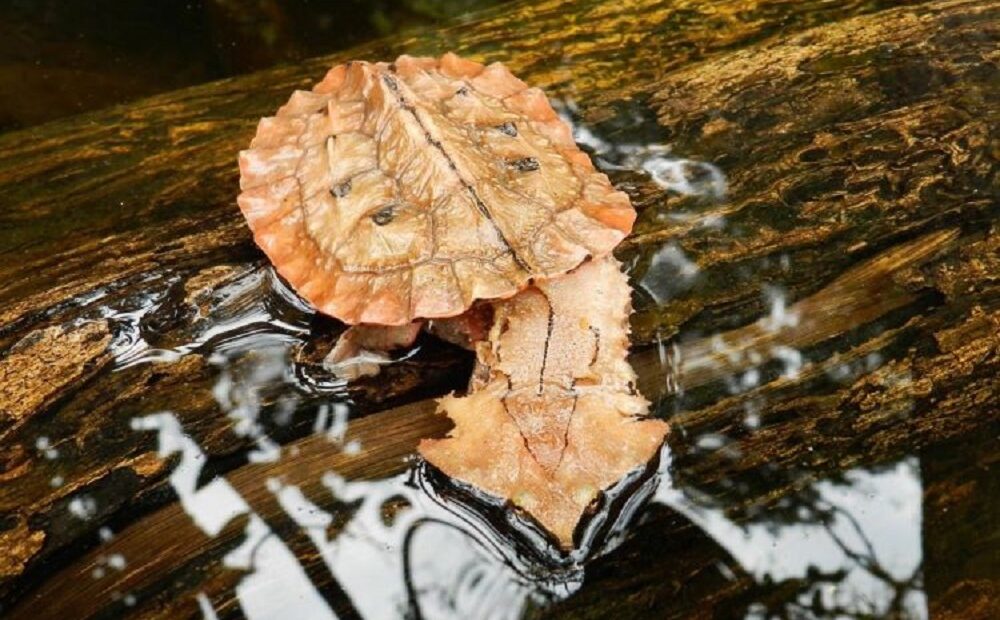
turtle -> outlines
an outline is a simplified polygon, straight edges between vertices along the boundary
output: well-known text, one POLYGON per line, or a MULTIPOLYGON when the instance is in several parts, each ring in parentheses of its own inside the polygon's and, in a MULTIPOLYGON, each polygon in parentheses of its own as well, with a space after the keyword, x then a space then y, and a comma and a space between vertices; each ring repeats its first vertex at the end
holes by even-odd
POLYGON ((477 366, 467 396, 443 398, 440 409, 457 421, 451 437, 422 443, 423 457, 449 475, 507 499, 541 524, 563 548, 572 546, 573 527, 600 491, 632 467, 650 460, 666 434, 665 423, 643 419, 648 405, 634 389, 634 375, 627 363, 629 299, 627 279, 610 252, 630 233, 636 214, 627 194, 618 190, 575 143, 570 126, 556 113, 542 89, 528 86, 499 62, 486 65, 448 53, 439 58, 402 56, 391 62, 351 61, 334 67, 309 91, 295 91, 274 116, 261 119, 249 148, 239 154, 240 188, 238 203, 256 242, 285 281, 316 310, 350 325, 327 359, 331 368, 350 377, 378 372, 378 352, 411 343, 422 326, 476 350, 477 366), (604 475, 566 483, 559 478, 575 411, 599 409, 602 401, 630 427, 636 448, 604 475), (518 477, 483 475, 481 459, 462 462, 460 452, 477 450, 465 432, 462 411, 473 402, 494 412, 504 410, 527 450, 506 456, 537 461, 531 484, 518 486, 518 477), (501 356, 523 359, 514 375, 501 356), (360 356, 361 363, 345 369, 342 363, 360 356), (550 481, 558 494, 541 491, 550 481))

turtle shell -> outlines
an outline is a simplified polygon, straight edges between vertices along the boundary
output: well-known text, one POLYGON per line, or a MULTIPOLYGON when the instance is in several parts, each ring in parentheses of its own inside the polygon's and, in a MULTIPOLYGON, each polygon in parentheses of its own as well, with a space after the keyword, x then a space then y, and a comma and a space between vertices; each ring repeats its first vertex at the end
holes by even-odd
POLYGON ((442 318, 461 314, 477 300, 511 297, 535 278, 547 278, 571 271, 588 257, 607 255, 630 230, 636 215, 626 194, 615 190, 573 141, 570 127, 555 113, 541 89, 529 87, 501 64, 482 65, 448 53, 439 59, 402 56, 392 63, 352 62, 334 67, 311 91, 296 91, 275 116, 262 119, 249 149, 240 153, 241 192, 238 201, 257 242, 290 285, 318 310, 352 324, 402 325, 418 318, 442 318))

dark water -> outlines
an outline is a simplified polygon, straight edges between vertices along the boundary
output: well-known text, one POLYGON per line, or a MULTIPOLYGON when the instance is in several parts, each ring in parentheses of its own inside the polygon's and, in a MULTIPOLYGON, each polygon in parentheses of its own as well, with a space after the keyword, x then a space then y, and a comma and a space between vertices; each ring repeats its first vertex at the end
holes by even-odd
MULTIPOLYGON (((415 459, 349 476, 325 465, 375 452, 387 440, 363 425, 380 416, 359 407, 357 393, 322 369, 319 359, 342 328, 312 313, 255 254, 194 296, 179 275, 147 283, 144 294, 121 299, 102 289, 76 300, 90 319, 107 319, 113 327, 111 372, 130 377, 146 369, 205 365, 171 396, 110 417, 100 431, 113 443, 153 445, 170 464, 168 498, 143 498, 146 520, 168 502, 182 509, 167 526, 199 540, 226 542, 197 558, 181 555, 165 568, 144 563, 143 548, 169 532, 143 529, 149 521, 96 523, 102 507, 118 499, 77 492, 64 506, 65 531, 88 527, 98 532, 80 560, 66 559, 67 568, 32 603, 45 607, 85 590, 88 604, 108 617, 155 613, 158 595, 193 597, 201 617, 295 618, 464 618, 610 617, 617 604, 631 616, 751 618, 931 618, 931 599, 969 574, 988 582, 998 571, 995 426, 984 425, 983 432, 925 447, 864 445, 871 435, 848 426, 861 404, 838 402, 840 388, 871 381, 871 391, 910 384, 914 371, 900 362, 906 352, 931 346, 905 328, 914 315, 941 304, 940 297, 917 298, 918 309, 897 308, 841 336, 803 341, 802 325, 836 322, 798 302, 821 287, 808 281, 813 264, 789 251, 744 261, 721 274, 707 267, 674 237, 661 242, 623 253, 635 291, 637 350, 632 359, 657 413, 670 421, 673 431, 657 462, 610 490, 581 533, 579 549, 562 554, 533 525, 494 500, 449 482, 415 459), (669 331, 671 312, 747 281, 760 282, 753 300, 669 331), (202 573, 231 575, 234 593, 227 602, 196 580, 202 573), (230 422, 223 434, 186 414, 204 405, 230 422), (839 411, 842 425, 795 425, 796 418, 839 411), (750 451, 766 443, 784 447, 762 462, 750 451), (231 473, 253 467, 263 474, 251 484, 231 473), (130 579, 147 570, 152 576, 133 590, 130 579), (965 511, 948 514, 955 497, 965 511)), ((200 18, 163 6, 129 6, 130 20, 163 24, 161 35, 122 42, 131 75, 139 58, 155 57, 161 68, 188 66, 189 72, 65 106, 89 107, 343 47, 410 22, 437 18, 427 2, 335 5, 340 17, 311 24, 322 11, 307 3, 257 4, 272 20, 241 27, 235 51, 217 52, 209 13, 235 9, 222 2, 188 5, 200 18), (181 31, 196 45, 166 54, 161 48, 181 31), (347 33, 335 43, 324 32, 347 33)), ((641 100, 601 122, 586 122, 569 96, 556 105, 594 161, 643 208, 644 225, 743 239, 745 223, 725 211, 732 182, 724 165, 675 147, 641 100)), ((401 351, 365 389, 390 391, 414 365, 441 367, 431 393, 463 388, 469 355, 423 337, 412 349, 401 351)), ((74 454, 74 437, 42 423, 32 446, 46 461, 47 484, 59 489, 74 454)), ((885 426, 919 416, 928 405, 918 385, 885 416, 885 426)), ((81 17, 54 5, 23 23, 58 23, 81 17)), ((845 288, 843 308, 868 308, 856 289, 845 288)), ((45 120, 8 113, 7 127, 45 120)), ((891 292, 865 289, 871 303, 891 292)), ((25 6, 14 3, 4 9, 25 17, 25 6)))
POLYGON ((249 2, 210 0, 147 2, 100 0, 85 3, 50 0, 6 0, 0 3, 0 131, 18 128, 175 89, 329 53, 406 30, 461 19, 471 11, 498 4, 504 0, 256 0, 249 2))

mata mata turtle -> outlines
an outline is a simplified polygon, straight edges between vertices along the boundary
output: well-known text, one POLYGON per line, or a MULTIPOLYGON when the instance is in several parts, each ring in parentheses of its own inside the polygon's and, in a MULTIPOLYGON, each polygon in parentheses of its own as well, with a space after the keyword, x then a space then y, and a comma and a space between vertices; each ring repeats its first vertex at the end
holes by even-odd
POLYGON ((649 404, 635 390, 635 375, 626 360, 631 289, 610 251, 629 233, 636 215, 626 194, 616 190, 575 143, 569 126, 556 114, 541 89, 529 87, 497 62, 487 66, 448 53, 439 59, 402 56, 392 63, 352 62, 334 67, 311 91, 296 91, 275 116, 262 119, 249 149, 240 153, 240 207, 257 242, 286 281, 317 310, 352 325, 332 353, 338 363, 364 349, 386 349, 412 342, 422 321, 431 320, 444 336, 463 337, 477 352, 477 366, 467 396, 445 396, 438 405, 456 424, 446 439, 424 439, 419 448, 424 458, 444 473, 511 502, 528 513, 565 547, 572 547, 574 530, 587 508, 602 491, 655 455, 668 428, 660 421, 644 418, 649 404))

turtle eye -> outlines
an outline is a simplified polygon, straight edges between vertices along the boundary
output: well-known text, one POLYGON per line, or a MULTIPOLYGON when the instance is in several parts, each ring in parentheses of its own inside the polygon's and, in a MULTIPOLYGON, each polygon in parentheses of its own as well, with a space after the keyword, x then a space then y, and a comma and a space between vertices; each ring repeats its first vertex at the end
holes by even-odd
POLYGON ((536 171, 541 167, 537 159, 533 157, 526 157, 522 158, 507 160, 507 166, 520 172, 536 171))
POLYGON ((378 226, 383 226, 391 222, 395 218, 396 212, 396 205, 387 205, 376 212, 371 216, 371 220, 378 226))

